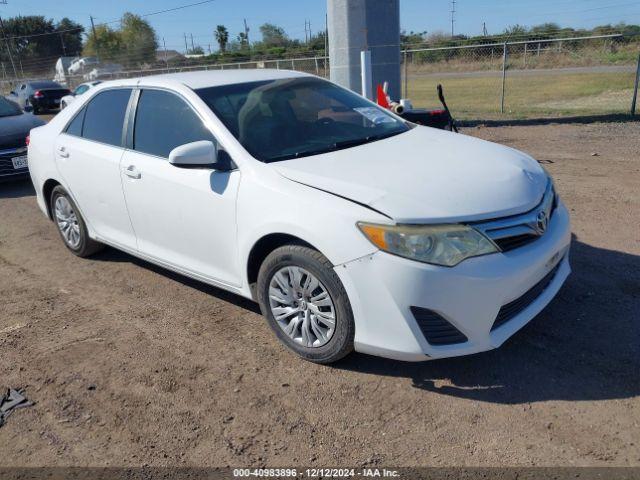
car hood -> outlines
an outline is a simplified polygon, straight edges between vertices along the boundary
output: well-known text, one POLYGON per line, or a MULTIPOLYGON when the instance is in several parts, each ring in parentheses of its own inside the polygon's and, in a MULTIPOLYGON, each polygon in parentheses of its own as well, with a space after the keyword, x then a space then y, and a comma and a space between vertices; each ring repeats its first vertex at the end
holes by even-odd
POLYGON ((5 117, 0 117, 0 149, 2 149, 2 145, 6 143, 12 143, 19 136, 23 141, 31 129, 46 124, 41 119, 31 114, 24 113, 20 115, 5 117))
POLYGON ((545 172, 537 162, 527 155, 514 149, 467 136, 425 127, 417 127, 407 132, 382 140, 351 148, 319 155, 284 161, 271 164, 281 175, 293 181, 334 194, 369 207, 390 217, 399 223, 436 223, 480 220, 518 214, 532 209, 541 201, 548 180, 545 172))

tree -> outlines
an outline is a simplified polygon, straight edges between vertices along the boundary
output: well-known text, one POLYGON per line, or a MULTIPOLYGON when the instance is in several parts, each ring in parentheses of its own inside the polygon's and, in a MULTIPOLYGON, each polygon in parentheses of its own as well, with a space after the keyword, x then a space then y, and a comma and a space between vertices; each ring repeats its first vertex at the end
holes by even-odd
POLYGON ((191 49, 188 49, 186 53, 188 54, 186 55, 204 55, 204 49, 200 46, 196 46, 191 49))
POLYGON ((237 41, 239 45, 240 50, 245 50, 249 48, 248 36, 246 32, 240 32, 237 37, 237 41))
POLYGON ((96 25, 95 30, 95 36, 93 30, 89 35, 83 49, 83 56, 99 56, 100 61, 119 61, 123 51, 122 42, 122 38, 119 32, 112 29, 105 25, 96 25))
POLYGON ((82 26, 65 18, 55 25, 52 19, 47 19, 43 16, 20 16, 4 19, 4 32, 8 39, 6 43, 0 39, 0 62, 9 62, 9 56, 8 47, 15 60, 19 59, 25 74, 36 76, 50 69, 59 56, 76 54, 80 51, 82 26))
POLYGON ((59 34, 62 51, 63 54, 67 56, 78 56, 82 50, 82 34, 84 31, 84 27, 64 16, 56 25, 55 29, 59 34))
POLYGON ((225 53, 226 49, 229 38, 229 34, 227 28, 223 25, 217 25, 215 32, 214 30, 214 35, 219 45, 220 52, 225 53))
POLYGON ((127 12, 122 16, 120 33, 124 56, 122 63, 130 64, 149 63, 155 62, 158 45, 155 31, 148 22, 141 17, 127 12))
POLYGON ((265 47, 269 48, 272 47, 282 47, 286 46, 289 42, 288 37, 283 28, 270 23, 266 23, 260 26, 260 31, 262 35, 262 41, 265 47))
POLYGON ((504 35, 511 37, 518 37, 524 35, 528 33, 528 28, 519 24, 513 24, 515 25, 511 25, 504 30, 504 35))

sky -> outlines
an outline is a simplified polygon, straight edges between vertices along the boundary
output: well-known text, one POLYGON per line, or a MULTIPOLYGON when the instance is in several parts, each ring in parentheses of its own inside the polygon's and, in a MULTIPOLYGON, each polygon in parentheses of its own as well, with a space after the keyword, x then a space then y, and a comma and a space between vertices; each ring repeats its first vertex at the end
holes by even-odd
MULTIPOLYGON (((310 20, 312 33, 324 28, 327 0, 214 0, 208 3, 146 17, 155 28, 161 43, 163 38, 168 49, 185 50, 184 33, 188 35, 190 45, 192 34, 195 42, 207 49, 209 44, 215 49, 212 31, 219 24, 227 25, 232 39, 243 29, 243 19, 247 20, 250 30, 250 40, 259 40, 259 26, 266 22, 274 23, 284 28, 291 38, 305 39, 305 20, 310 20)), ((485 22, 489 34, 500 33, 507 26, 517 24, 529 26, 546 22, 556 22, 562 26, 589 27, 606 23, 640 23, 640 1, 624 0, 456 0, 455 33, 474 35, 481 34, 485 22)), ((42 15, 57 20, 66 16, 88 27, 91 14, 97 23, 117 20, 126 10, 138 14, 145 14, 195 3, 199 0, 109 0, 8 0, 6 5, 0 3, 0 16, 7 17, 18 15, 42 15)), ((401 28, 406 31, 451 32, 451 0, 400 0, 401 16, 401 28)))

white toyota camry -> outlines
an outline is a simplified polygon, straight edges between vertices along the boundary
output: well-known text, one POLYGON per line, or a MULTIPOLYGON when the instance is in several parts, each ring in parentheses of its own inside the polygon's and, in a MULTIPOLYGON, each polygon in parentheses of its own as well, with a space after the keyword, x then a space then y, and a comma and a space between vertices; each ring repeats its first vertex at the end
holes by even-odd
POLYGON ((31 130, 28 161, 40 208, 54 221, 67 248, 78 256, 88 256, 106 244, 185 275, 256 300, 275 334, 285 345, 309 361, 333 363, 353 350, 403 360, 423 360, 475 353, 498 347, 548 305, 569 274, 570 222, 568 212, 555 191, 551 178, 530 156, 509 148, 466 136, 410 124, 356 94, 315 76, 280 70, 243 70, 176 74, 117 81, 95 87, 65 109, 47 125, 31 130))

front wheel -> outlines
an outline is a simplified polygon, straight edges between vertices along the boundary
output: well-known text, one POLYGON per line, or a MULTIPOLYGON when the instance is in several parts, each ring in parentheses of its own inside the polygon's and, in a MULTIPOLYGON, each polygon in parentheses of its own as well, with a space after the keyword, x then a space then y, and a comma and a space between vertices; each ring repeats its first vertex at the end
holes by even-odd
POLYGON ((51 196, 51 212, 59 233, 65 245, 71 252, 80 257, 86 257, 102 249, 104 245, 93 240, 89 237, 86 225, 77 208, 70 196, 62 186, 58 185, 53 190, 51 196))
POLYGON ((312 362, 326 364, 334 362, 342 358, 352 351, 355 329, 352 311, 347 294, 331 263, 319 252, 307 247, 296 245, 287 245, 274 250, 264 261, 259 271, 257 289, 258 299, 263 314, 279 339, 290 349, 303 358, 312 362))

